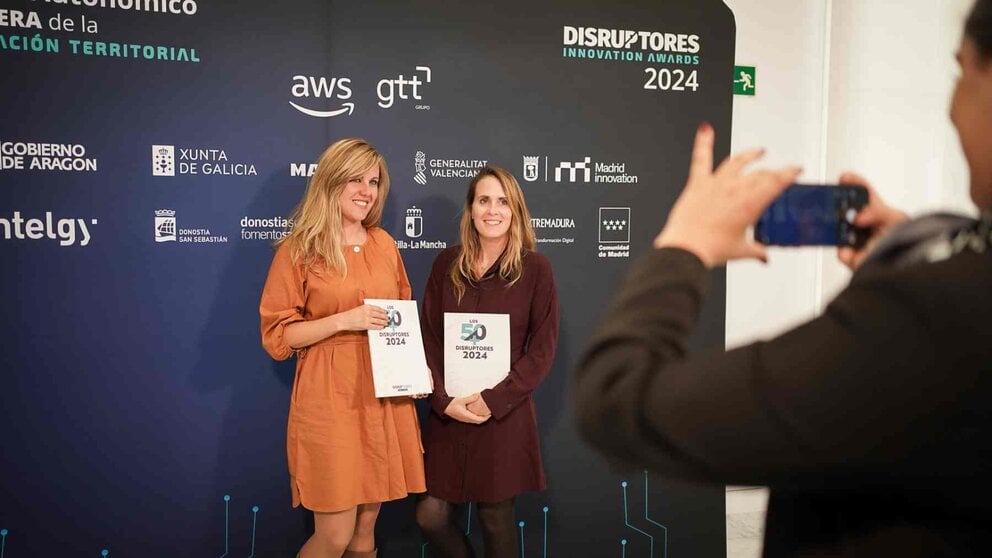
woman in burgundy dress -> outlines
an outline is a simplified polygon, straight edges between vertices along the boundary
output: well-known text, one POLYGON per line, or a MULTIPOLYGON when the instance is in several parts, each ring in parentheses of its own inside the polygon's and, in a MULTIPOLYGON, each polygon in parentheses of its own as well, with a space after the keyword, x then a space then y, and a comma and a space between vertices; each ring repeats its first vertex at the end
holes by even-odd
POLYGON ((469 185, 460 226, 461 244, 444 250, 435 260, 423 300, 423 333, 428 363, 433 373, 435 390, 430 397, 431 411, 425 429, 425 462, 428 493, 417 503, 417 521, 437 555, 454 558, 474 556, 466 535, 452 521, 452 510, 457 503, 477 502, 487 558, 516 557, 518 544, 513 505, 516 494, 546 489, 537 429, 535 407, 531 395, 549 373, 555 355, 559 326, 559 308, 556 288, 549 259, 535 252, 535 237, 520 186, 510 173, 497 167, 484 167, 469 185), (509 314, 511 363, 507 377, 491 388, 463 397, 451 397, 445 392, 444 357, 444 312, 498 313, 509 314))

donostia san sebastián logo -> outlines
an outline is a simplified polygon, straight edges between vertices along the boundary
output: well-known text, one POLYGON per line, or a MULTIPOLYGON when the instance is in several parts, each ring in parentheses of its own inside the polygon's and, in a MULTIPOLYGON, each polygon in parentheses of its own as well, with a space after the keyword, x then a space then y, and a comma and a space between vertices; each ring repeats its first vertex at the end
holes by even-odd
POLYGON ((154 211, 154 242, 159 243, 170 242, 206 244, 227 243, 229 239, 225 236, 212 234, 208 228, 178 228, 176 211, 171 209, 159 209, 154 211))
POLYGON ((151 145, 152 175, 162 177, 173 177, 179 175, 246 176, 257 176, 258 173, 253 163, 241 161, 231 161, 225 149, 209 148, 179 147, 178 151, 179 155, 177 160, 176 154, 177 148, 173 145, 151 145))
POLYGON ((55 218, 52 212, 46 211, 42 217, 25 219, 19 211, 14 211, 11 217, 0 217, 0 228, 3 240, 23 240, 27 241, 42 240, 54 240, 62 247, 76 245, 77 241, 79 246, 87 246, 91 238, 87 222, 91 225, 98 225, 98 219, 66 218, 55 218))
POLYGON ((96 172, 98 168, 98 160, 92 157, 88 157, 86 147, 80 144, 70 144, 39 142, 9 141, 0 140, 0 170, 22 170, 64 172, 96 172))

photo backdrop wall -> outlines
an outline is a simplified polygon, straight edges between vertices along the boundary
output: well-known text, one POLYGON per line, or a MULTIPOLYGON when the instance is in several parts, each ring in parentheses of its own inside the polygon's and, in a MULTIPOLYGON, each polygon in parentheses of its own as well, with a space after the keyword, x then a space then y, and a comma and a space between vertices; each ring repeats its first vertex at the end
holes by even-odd
MULTIPOLYGON (((313 527, 308 513, 290 508, 284 434, 294 362, 273 362, 260 347, 257 306, 275 239, 282 235, 318 154, 338 137, 363 136, 384 152, 393 178, 383 224, 398 242, 418 299, 434 256, 457 241, 457 223, 468 179, 486 162, 510 169, 523 186, 542 251, 552 260, 562 303, 561 338, 553 372, 535 394, 549 491, 521 496, 517 504, 523 556, 720 557, 725 556, 724 489, 694 486, 652 476, 651 471, 615 472, 582 444, 574 429, 569 378, 586 339, 630 260, 648 248, 686 177, 692 134, 702 120, 718 128, 717 157, 728 153, 735 26, 731 12, 720 0, 599 2, 401 2, 146 0, 15 0, 0 7, 0 104, 0 271, 3 369, 0 373, 0 555, 11 558, 34 556, 292 556, 313 527)), ((412 500, 385 505, 377 531, 382 557, 431 555, 413 522, 412 500)), ((724 276, 715 272, 695 346, 723 346, 724 276)), ((479 535, 473 507, 460 514, 476 543, 479 535)))

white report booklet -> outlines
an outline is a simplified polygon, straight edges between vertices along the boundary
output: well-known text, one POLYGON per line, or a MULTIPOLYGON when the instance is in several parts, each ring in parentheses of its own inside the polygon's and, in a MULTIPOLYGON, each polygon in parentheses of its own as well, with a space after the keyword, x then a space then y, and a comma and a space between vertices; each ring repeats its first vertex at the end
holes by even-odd
POLYGON ((461 397, 477 393, 495 386, 508 376, 510 367, 510 335, 508 314, 476 313, 444 313, 444 344, 445 390, 450 397, 461 397))
POLYGON ((365 303, 383 308, 387 313, 389 319, 386 327, 380 330, 368 330, 368 337, 375 393, 376 398, 414 395, 432 392, 430 374, 426 361, 416 301, 406 300, 364 299, 365 303))

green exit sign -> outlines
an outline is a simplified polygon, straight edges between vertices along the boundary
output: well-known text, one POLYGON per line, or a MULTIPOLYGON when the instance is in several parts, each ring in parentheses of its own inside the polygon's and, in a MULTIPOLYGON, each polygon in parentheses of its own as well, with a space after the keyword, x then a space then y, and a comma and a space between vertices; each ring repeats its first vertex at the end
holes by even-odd
POLYGON ((735 95, 739 95, 754 96, 756 89, 756 68, 749 66, 735 66, 734 69, 733 91, 735 95))

